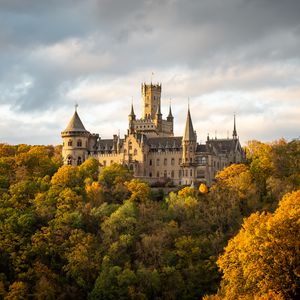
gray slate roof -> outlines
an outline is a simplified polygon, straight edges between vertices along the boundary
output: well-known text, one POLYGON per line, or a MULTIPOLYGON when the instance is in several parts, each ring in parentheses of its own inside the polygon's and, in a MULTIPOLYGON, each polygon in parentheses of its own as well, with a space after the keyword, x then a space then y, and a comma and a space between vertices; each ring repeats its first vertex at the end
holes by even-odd
POLYGON ((78 115, 77 111, 75 111, 65 130, 63 131, 68 132, 87 132, 87 131, 84 126, 78 115))
POLYGON ((189 108, 188 111, 187 115, 185 128, 184 135, 183 137, 184 141, 196 141, 196 139, 194 131, 191 117, 189 108))

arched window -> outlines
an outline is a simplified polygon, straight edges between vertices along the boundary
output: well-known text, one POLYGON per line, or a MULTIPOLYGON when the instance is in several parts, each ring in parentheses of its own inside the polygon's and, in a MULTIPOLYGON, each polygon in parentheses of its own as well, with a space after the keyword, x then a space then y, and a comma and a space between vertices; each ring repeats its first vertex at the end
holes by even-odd
POLYGON ((175 163, 175 159, 173 157, 171 160, 171 165, 174 165, 175 163))
POLYGON ((82 140, 81 139, 77 141, 77 147, 82 147, 82 140))
POLYGON ((168 171, 164 170, 164 178, 167 178, 167 172, 168 171))
POLYGON ((77 162, 78 167, 80 164, 81 166, 82 161, 81 157, 78 157, 77 162))
POLYGON ((206 157, 202 157, 201 162, 203 163, 201 164, 206 164, 206 157))
POLYGON ((72 146, 72 140, 69 140, 68 142, 68 146, 72 146))
POLYGON ((171 178, 174 178, 174 171, 172 169, 171 174, 171 178))
POLYGON ((164 161, 164 166, 168 165, 167 164, 167 158, 165 158, 164 161))
POLYGON ((113 164, 113 160, 111 160, 110 163, 111 166, 113 164))
POLYGON ((149 165, 152 166, 152 159, 149 160, 149 165))
POLYGON ((67 165, 72 165, 72 158, 73 157, 69 156, 67 158, 67 165))
POLYGON ((103 166, 106 166, 106 160, 103 161, 103 166))
POLYGON ((190 174, 191 178, 193 175, 193 171, 194 170, 190 169, 190 174))
POLYGON ((160 164, 160 159, 157 159, 156 162, 156 166, 159 166, 160 164))
POLYGON ((128 146, 129 146, 129 150, 132 150, 132 143, 133 142, 129 141, 128 146))

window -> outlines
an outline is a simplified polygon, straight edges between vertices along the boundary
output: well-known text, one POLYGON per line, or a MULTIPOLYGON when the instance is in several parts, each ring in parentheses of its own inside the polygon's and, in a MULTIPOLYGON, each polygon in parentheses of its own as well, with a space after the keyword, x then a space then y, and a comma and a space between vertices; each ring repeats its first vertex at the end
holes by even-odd
POLYGON ((67 161, 67 165, 72 165, 72 157, 70 156, 68 156, 67 161))
POLYGON ((206 164, 206 157, 202 157, 201 162, 202 164, 206 164))
POLYGON ((103 166, 106 166, 106 160, 103 161, 103 166))
POLYGON ((160 164, 160 160, 158 158, 156 161, 156 165, 159 166, 160 164))
POLYGON ((160 174, 158 170, 157 172, 157 178, 161 177, 160 176, 160 174))
POLYGON ((175 159, 173 157, 171 160, 171 165, 173 166, 175 163, 175 159))
POLYGON ((167 178, 167 172, 168 171, 164 170, 164 178, 167 178))
POLYGON ((164 166, 168 165, 167 164, 167 158, 165 158, 164 161, 164 166))
POLYGON ((150 177, 152 177, 152 173, 150 171, 149 176, 150 177))
POLYGON ((180 157, 179 159, 179 164, 183 163, 182 162, 182 159, 180 157))
POLYGON ((181 170, 179 170, 179 178, 181 178, 182 174, 181 170))
POLYGON ((82 140, 78 140, 77 143, 77 147, 82 147, 82 140))
POLYGON ((132 150, 132 142, 130 140, 128 146, 129 144, 129 150, 132 150))
POLYGON ((149 160, 149 165, 152 166, 152 159, 149 160))
POLYGON ((68 146, 72 146, 72 140, 69 140, 68 142, 68 146))
POLYGON ((174 178, 174 171, 172 169, 171 174, 171 178, 174 178))
POLYGON ((81 165, 82 161, 80 156, 79 158, 78 156, 77 163, 78 166, 81 165))
POLYGON ((111 160, 110 162, 111 166, 113 164, 113 160, 111 160))
POLYGON ((137 149, 134 149, 134 155, 137 155, 137 149))
POLYGON ((192 158, 190 156, 190 163, 192 163, 192 158))
POLYGON ((190 177, 194 176, 193 175, 193 171, 194 170, 190 169, 190 177))

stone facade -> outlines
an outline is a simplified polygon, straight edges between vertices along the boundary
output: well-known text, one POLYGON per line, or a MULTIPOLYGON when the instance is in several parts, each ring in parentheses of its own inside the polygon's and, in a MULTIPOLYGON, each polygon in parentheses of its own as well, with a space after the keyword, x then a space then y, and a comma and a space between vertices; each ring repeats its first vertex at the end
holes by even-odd
POLYGON ((64 164, 79 165, 89 157, 98 159, 101 167, 108 166, 115 163, 125 165, 134 172, 134 176, 147 181, 152 184, 157 183, 172 182, 176 185, 188 185, 198 182, 203 182, 210 186, 214 179, 217 172, 230 164, 244 161, 245 155, 238 138, 236 128, 235 118, 232 138, 222 139, 211 139, 207 136, 207 141, 203 144, 197 143, 197 135, 193 128, 191 114, 188 108, 185 128, 183 136, 175 137, 173 132, 174 126, 174 118, 170 107, 168 117, 164 120, 161 113, 161 84, 142 84, 143 115, 141 119, 137 119, 132 105, 128 118, 129 122, 127 133, 122 139, 119 135, 114 135, 112 139, 103 139, 97 134, 92 134, 86 130, 79 117, 76 109, 66 129, 62 132, 63 144, 62 156, 64 164))

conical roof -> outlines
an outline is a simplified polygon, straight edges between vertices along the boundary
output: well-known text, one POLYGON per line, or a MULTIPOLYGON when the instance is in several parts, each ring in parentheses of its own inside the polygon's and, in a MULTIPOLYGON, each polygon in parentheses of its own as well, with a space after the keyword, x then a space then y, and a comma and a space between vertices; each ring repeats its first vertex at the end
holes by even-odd
POLYGON ((196 139, 194 131, 191 117, 189 108, 188 111, 186 121, 185 129, 183 139, 185 141, 196 141, 196 139))
POLYGON ((75 111, 65 130, 63 131, 68 132, 85 132, 87 131, 84 126, 76 110, 75 111))
POLYGON ((168 118, 173 118, 171 107, 171 105, 170 103, 169 110, 168 118))

